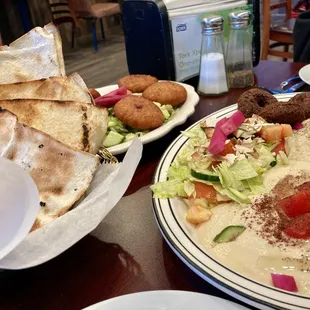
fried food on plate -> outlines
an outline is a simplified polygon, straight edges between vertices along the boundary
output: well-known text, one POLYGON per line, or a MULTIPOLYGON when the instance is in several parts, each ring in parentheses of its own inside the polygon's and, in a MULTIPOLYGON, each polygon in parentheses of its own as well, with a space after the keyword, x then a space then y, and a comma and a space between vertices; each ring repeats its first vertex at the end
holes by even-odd
POLYGON ((107 110, 103 108, 88 104, 72 101, 58 101, 21 99, 19 100, 4 100, 0 101, 0 107, 8 110, 16 115, 20 121, 27 125, 43 131, 61 142, 66 144, 71 147, 78 150, 96 154, 102 142, 107 130, 107 110))
POLYGON ((254 88, 245 92, 239 97, 238 102, 238 110, 242 112, 246 118, 250 117, 254 114, 259 114, 263 108, 264 107, 269 105, 278 103, 277 99, 272 95, 266 91, 260 89, 254 88))
POLYGON ((187 92, 185 88, 181 85, 180 84, 168 81, 163 81, 165 82, 160 82, 152 85, 146 89, 143 93, 143 97, 152 101, 158 102, 161 103, 159 104, 176 106, 181 104, 185 102, 187 98, 187 92))
POLYGON ((41 202, 40 201, 41 208, 32 230, 39 228, 45 225, 63 214, 67 211, 82 197, 92 180, 94 173, 99 165, 99 161, 98 157, 87 153, 74 150, 44 133, 40 131, 20 123, 15 115, 5 110, 0 110, 0 149, 1 155, 14 162, 30 173, 38 188, 41 202))
POLYGON ((141 93, 151 85, 157 83, 158 79, 157 78, 150 75, 129 75, 124 77, 119 80, 118 85, 120 87, 124 86, 130 91, 133 93, 141 93))
POLYGON ((146 99, 139 96, 129 96, 119 101, 114 107, 115 116, 119 119, 125 124, 133 128, 144 130, 150 129, 154 129, 161 126, 164 121, 164 116, 162 112, 159 107, 155 105, 152 101, 146 99))
POLYGON ((89 91, 93 98, 95 99, 101 96, 99 92, 95 89, 94 88, 90 88, 89 91))
POLYGON ((30 31, 9 45, 9 46, 0 46, 0 73, 0 84, 14 83, 40 79, 52 76, 65 76, 65 68, 62 50, 62 45, 60 36, 56 26, 52 24, 48 24, 44 28, 38 27, 34 28, 30 31))
POLYGON ((267 106, 261 110, 262 111, 258 114, 268 122, 273 123, 293 124, 297 122, 301 122, 307 119, 305 112, 300 106, 293 103, 285 102, 278 102, 267 106))
POLYGON ((0 84, 0 100, 21 99, 37 99, 61 101, 77 101, 90 104, 94 103, 89 91, 83 80, 79 74, 75 73, 67 77, 52 77, 33 81, 21 82, 9 84, 0 84))

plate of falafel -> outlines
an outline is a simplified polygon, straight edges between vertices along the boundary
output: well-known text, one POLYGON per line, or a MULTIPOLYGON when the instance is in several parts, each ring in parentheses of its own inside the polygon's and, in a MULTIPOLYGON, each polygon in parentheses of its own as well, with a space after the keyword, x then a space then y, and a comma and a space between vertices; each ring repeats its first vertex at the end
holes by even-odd
POLYGON ((103 142, 103 147, 107 148, 114 156, 127 151, 133 139, 137 137, 145 144, 161 138, 169 132, 175 127, 184 123, 190 115, 194 114, 195 108, 199 101, 199 97, 192 86, 182 83, 170 81, 160 81, 155 77, 148 75, 129 75, 119 80, 118 84, 102 87, 97 89, 100 97, 95 98, 95 103, 108 109, 108 131, 106 137, 103 142))

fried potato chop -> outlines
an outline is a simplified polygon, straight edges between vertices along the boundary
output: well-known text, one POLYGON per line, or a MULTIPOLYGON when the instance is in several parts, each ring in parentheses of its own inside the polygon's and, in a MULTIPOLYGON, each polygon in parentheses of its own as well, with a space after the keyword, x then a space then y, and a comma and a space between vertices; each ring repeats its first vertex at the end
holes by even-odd
POLYGON ((156 106, 153 102, 147 99, 137 96, 130 96, 121 100, 117 103, 114 108, 114 112, 117 118, 121 120, 126 125, 134 128, 143 130, 152 129, 159 127, 163 124, 164 120, 164 116, 160 108, 156 106))
POLYGON ((118 85, 120 87, 124 86, 130 91, 133 93, 141 93, 150 86, 158 82, 158 78, 148 75, 129 75, 124 77, 119 80, 118 85))
POLYGON ((185 88, 181 85, 180 84, 168 81, 166 82, 167 81, 163 82, 160 82, 152 85, 146 89, 143 93, 143 97, 152 101, 159 102, 160 104, 167 105, 177 106, 185 102, 187 98, 187 92, 185 88))

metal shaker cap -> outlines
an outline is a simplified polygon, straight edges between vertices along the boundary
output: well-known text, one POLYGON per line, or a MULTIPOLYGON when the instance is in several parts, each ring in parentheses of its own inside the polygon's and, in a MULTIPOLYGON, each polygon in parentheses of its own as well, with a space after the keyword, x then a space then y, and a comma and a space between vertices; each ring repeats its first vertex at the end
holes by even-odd
POLYGON ((230 27, 234 29, 242 28, 246 28, 250 26, 252 18, 252 15, 250 11, 235 11, 231 13, 230 12, 229 17, 230 27))
POLYGON ((214 15, 213 15, 202 19, 201 23, 202 27, 202 33, 212 34, 213 33, 219 33, 223 31, 223 27, 224 19, 222 16, 214 15))

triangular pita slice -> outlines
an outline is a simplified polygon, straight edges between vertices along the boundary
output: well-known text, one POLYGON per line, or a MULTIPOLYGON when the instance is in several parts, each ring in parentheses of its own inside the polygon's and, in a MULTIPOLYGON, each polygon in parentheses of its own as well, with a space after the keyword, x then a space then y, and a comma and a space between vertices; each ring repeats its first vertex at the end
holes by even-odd
POLYGON ((79 101, 84 103, 93 104, 93 99, 91 95, 82 78, 76 73, 68 77, 54 77, 33 81, 29 81, 20 83, 6 84, 0 84, 0 100, 23 99, 37 99, 61 101, 79 101))
POLYGON ((11 122, 15 117, 15 124, 14 128, 10 127, 5 131, 9 137, 12 137, 2 156, 8 158, 28 171, 36 184, 40 193, 41 207, 35 223, 33 229, 39 228, 47 224, 67 211, 78 201, 85 192, 92 180, 94 173, 99 165, 99 161, 97 157, 87 153, 74 150, 42 132, 18 122, 16 116, 7 111, 3 110, 0 113, 0 129, 5 122, 11 122))
POLYGON ((60 37, 57 29, 54 25, 50 24, 45 27, 47 28, 36 27, 15 41, 9 46, 0 46, 0 72, 4 72, 0 76, 0 84, 14 83, 40 79, 52 76, 65 76, 65 70, 60 37))
POLYGON ((21 100, 4 100, 0 101, 0 107, 8 110, 17 115, 19 121, 27 125, 43 131, 58 140, 78 150, 96 154, 105 136, 107 129, 107 121, 108 115, 106 109, 96 106, 79 102, 67 101, 67 102, 43 100, 21 100))

